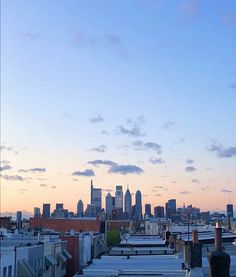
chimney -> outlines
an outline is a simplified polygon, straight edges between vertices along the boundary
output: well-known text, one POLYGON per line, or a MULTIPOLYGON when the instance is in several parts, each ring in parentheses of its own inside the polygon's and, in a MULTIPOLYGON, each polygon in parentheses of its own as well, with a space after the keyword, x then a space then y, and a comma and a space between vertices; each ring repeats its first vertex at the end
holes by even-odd
POLYGON ((216 224, 215 231, 215 250, 219 252, 223 251, 222 250, 222 228, 218 226, 220 225, 218 224, 216 224))
POLYGON ((196 229, 194 230, 192 230, 192 240, 193 244, 195 244, 199 243, 198 238, 198 230, 196 229))
POLYGON ((222 229, 219 223, 217 221, 215 229, 215 251, 209 254, 208 259, 210 268, 209 276, 212 277, 230 277, 230 257, 227 253, 222 251, 222 229))

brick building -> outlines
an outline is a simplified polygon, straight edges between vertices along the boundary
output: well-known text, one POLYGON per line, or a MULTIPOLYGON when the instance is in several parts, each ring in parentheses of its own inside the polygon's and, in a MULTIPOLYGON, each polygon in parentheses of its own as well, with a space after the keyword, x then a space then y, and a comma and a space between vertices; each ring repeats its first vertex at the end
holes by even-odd
POLYGON ((108 220, 107 223, 107 231, 111 231, 112 230, 117 229, 121 231, 122 231, 126 230, 130 228, 131 224, 130 220, 108 220))
POLYGON ((31 229, 52 229, 58 232, 70 232, 68 231, 73 230, 76 232, 83 232, 81 231, 88 232, 86 231, 100 232, 100 222, 98 218, 30 218, 29 227, 31 229))
POLYGON ((11 217, 0 217, 0 228, 3 228, 10 229, 10 225, 11 217))
POLYGON ((72 259, 68 260, 66 266, 66 277, 68 277, 73 276, 77 271, 78 273, 80 269, 79 266, 79 236, 68 236, 66 237, 64 236, 60 238, 64 241, 67 241, 67 248, 69 252, 72 255, 72 259))

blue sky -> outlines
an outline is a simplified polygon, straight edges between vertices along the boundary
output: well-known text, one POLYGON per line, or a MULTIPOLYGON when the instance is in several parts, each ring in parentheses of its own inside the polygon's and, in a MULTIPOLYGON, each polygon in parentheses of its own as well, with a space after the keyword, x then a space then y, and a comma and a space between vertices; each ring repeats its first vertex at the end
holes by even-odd
POLYGON ((191 202, 206 209, 223 209, 229 198, 235 199, 236 165, 236 108, 236 1, 164 1, 152 0, 140 1, 6 1, 2 2, 1 50, 2 132, 2 159, 7 161, 11 168, 2 171, 3 210, 17 210, 15 199, 19 199, 19 203, 25 203, 25 210, 44 201, 57 202, 63 201, 73 210, 79 197, 88 202, 90 176, 79 176, 76 183, 71 175, 75 171, 93 170, 95 183, 105 189, 113 189, 116 183, 130 184, 131 189, 143 191, 145 202, 164 204, 168 197, 176 197, 181 202, 191 202), (106 165, 95 167, 87 162, 100 159, 112 161, 119 165, 130 165, 139 167, 144 172, 110 172, 106 165), (45 172, 36 172, 45 176, 45 186, 40 186, 35 174, 23 181, 10 181, 6 176, 20 175, 25 178, 21 168, 46 168, 45 172), (186 171, 186 159, 194 160, 192 173, 186 171), (155 191, 157 199, 153 196, 155 186, 161 184, 167 189, 163 192, 155 191), (213 193, 222 206, 216 207, 214 199, 203 198, 213 193), (144 143, 154 142, 162 148, 159 152, 144 143), (69 186, 72 192, 66 199, 60 198, 69 186), (49 197, 51 186, 56 186, 53 195, 49 197), (38 200, 32 201, 33 193, 38 193, 38 200), (93 118, 98 118, 97 122, 91 122, 93 118))

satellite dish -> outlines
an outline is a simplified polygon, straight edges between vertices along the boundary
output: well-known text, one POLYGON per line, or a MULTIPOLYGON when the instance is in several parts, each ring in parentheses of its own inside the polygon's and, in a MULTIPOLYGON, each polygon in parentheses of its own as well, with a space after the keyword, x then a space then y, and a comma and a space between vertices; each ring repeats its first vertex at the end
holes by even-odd
POLYGON ((128 240, 129 236, 129 234, 127 233, 125 233, 121 235, 121 240, 128 240))

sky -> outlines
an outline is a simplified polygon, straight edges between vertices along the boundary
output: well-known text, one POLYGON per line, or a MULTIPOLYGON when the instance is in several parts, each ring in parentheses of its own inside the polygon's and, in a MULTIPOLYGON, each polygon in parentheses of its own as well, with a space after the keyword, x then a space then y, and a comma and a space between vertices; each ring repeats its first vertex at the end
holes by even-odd
POLYGON ((56 203, 63 202, 66 208, 75 212, 78 200, 82 199, 85 205, 89 203, 90 179, 94 180, 94 186, 103 188, 103 207, 105 195, 109 192, 114 194, 116 184, 122 184, 124 192, 128 186, 132 193, 140 188, 143 204, 151 203, 152 207, 165 204, 168 199, 176 198, 178 207, 191 204, 204 210, 224 210, 228 201, 236 205, 236 24, 236 0, 197 1, 173 0, 113 0, 75 0, 38 0, 2 0, 1 5, 1 204, 1 213, 13 213, 18 210, 23 210, 25 214, 33 212, 33 207, 42 207, 42 203, 51 203, 53 210, 56 203))

